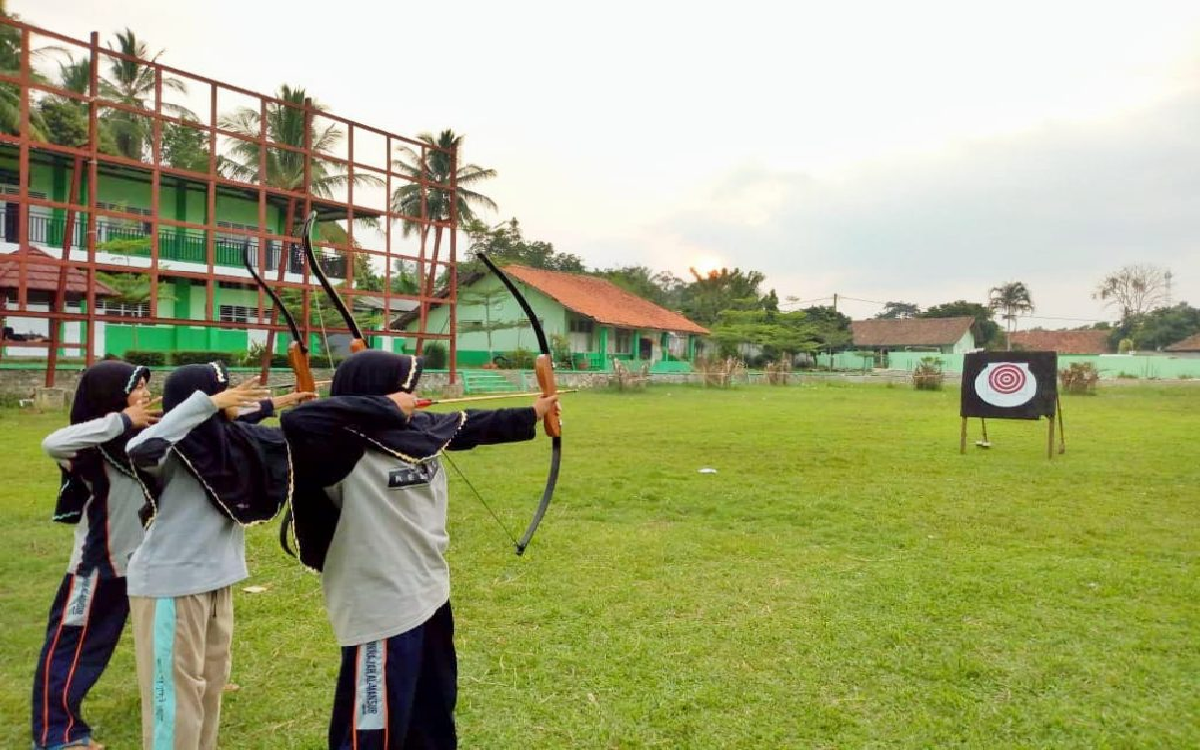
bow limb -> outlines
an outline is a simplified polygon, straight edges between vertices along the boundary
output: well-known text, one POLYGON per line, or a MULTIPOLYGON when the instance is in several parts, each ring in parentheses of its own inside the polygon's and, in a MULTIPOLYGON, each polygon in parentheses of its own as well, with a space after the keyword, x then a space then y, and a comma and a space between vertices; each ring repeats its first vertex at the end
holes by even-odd
POLYGON ((311 241, 311 235, 316 223, 317 215, 316 211, 312 211, 305 222, 302 238, 303 248, 309 262, 309 266, 335 307, 339 312, 352 336, 350 347, 352 354, 369 348, 358 325, 350 311, 326 275, 317 257, 311 241))
MULTIPOLYGON (((535 371, 542 396, 552 396, 558 392, 554 376, 552 356, 547 338, 538 318, 525 298, 506 274, 489 258, 480 251, 477 256, 499 279, 516 300, 527 318, 537 338, 540 352, 535 364, 535 371)), ((561 461, 561 446, 562 442, 561 421, 556 410, 551 409, 542 420, 546 434, 552 439, 551 462, 541 500, 527 529, 516 545, 516 551, 519 556, 525 551, 548 508, 557 482, 561 461)))
POLYGON ((294 375, 296 392, 316 392, 315 380, 310 367, 308 349, 295 321, 290 312, 276 293, 262 278, 257 271, 252 261, 251 248, 247 245, 243 251, 243 264, 258 285, 271 299, 276 308, 284 318, 292 334, 292 341, 288 347, 287 359, 294 375))

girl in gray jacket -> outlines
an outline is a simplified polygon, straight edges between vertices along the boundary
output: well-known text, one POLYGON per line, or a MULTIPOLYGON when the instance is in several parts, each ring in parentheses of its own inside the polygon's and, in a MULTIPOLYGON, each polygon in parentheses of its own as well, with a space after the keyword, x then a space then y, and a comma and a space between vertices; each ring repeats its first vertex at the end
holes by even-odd
POLYGON ((81 703, 104 670, 120 638, 129 613, 126 579, 128 560, 144 536, 137 514, 148 499, 153 480, 137 471, 126 455, 126 444, 135 433, 157 421, 148 392, 149 370, 120 361, 103 361, 86 370, 80 379, 70 413, 70 425, 47 436, 42 443, 44 451, 59 464, 62 475, 54 520, 75 525, 75 539, 68 568, 51 608, 45 639, 35 671, 32 699, 33 744, 37 748, 103 748, 91 738, 91 729, 81 716, 81 703))

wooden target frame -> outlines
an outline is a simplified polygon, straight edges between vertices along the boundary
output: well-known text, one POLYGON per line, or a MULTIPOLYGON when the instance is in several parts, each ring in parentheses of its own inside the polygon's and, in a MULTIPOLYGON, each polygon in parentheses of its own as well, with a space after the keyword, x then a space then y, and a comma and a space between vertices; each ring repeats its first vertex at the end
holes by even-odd
POLYGON ((980 420, 982 439, 975 444, 982 448, 990 447, 986 422, 987 418, 1036 420, 1044 417, 1048 418, 1047 458, 1052 460, 1055 454, 1056 421, 1058 437, 1058 454, 1064 454, 1066 449, 1062 409, 1057 387, 1057 354, 1053 352, 974 352, 964 356, 962 377, 960 415, 961 419, 960 454, 965 454, 968 438, 968 422, 972 417, 980 420))

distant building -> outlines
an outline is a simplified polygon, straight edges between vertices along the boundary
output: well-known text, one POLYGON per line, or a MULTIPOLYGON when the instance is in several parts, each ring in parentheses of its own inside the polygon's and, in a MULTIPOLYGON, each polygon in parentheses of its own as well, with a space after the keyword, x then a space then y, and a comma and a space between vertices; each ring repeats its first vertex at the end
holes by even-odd
MULTIPOLYGON (((548 337, 565 336, 570 348, 572 365, 578 369, 609 369, 612 359, 651 364, 659 369, 688 369, 709 330, 684 317, 622 289, 606 279, 593 276, 510 265, 502 269, 520 288, 539 318, 548 337)), ((516 350, 537 351, 537 343, 522 311, 494 274, 469 274, 459 278, 457 319, 458 365, 468 367, 509 359, 516 350)), ((449 307, 443 304, 428 311, 428 332, 449 333, 449 307)), ((411 311, 395 319, 393 329, 416 330, 419 325, 419 311, 411 311)))
POLYGON ((1165 351, 1174 354, 1190 357, 1200 357, 1200 332, 1165 348, 1165 351))
POLYGON ((1012 348, 1028 351, 1052 351, 1064 355, 1095 355, 1111 353, 1108 341, 1111 332, 1103 330, 1077 330, 1075 331, 1020 331, 1011 333, 1009 338, 1012 348))
POLYGON ((969 316, 943 318, 875 319, 851 322, 852 340, 853 346, 859 350, 872 350, 883 353, 895 351, 926 351, 944 354, 956 354, 969 352, 977 348, 971 328, 976 319, 969 316))

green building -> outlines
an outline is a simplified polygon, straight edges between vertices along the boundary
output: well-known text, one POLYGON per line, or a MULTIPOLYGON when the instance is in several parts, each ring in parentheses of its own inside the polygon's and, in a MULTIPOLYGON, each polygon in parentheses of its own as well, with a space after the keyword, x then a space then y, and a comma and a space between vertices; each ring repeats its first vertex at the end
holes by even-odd
MULTIPOLYGON (((139 325, 137 318, 150 316, 150 302, 122 303, 98 294, 95 312, 100 315, 129 317, 129 324, 98 320, 94 334, 96 356, 121 355, 132 349, 159 351, 200 350, 243 353, 266 340, 266 330, 220 327, 225 324, 269 322, 271 301, 264 302, 264 322, 258 318, 259 291, 242 264, 246 249, 259 258, 259 239, 221 230, 259 230, 259 191, 217 184, 215 191, 215 223, 219 229, 213 239, 213 276, 225 277, 213 281, 211 318, 208 314, 207 236, 204 230, 159 224, 158 233, 158 318, 197 321, 197 325, 139 325)), ((133 167, 100 161, 96 207, 146 218, 116 218, 97 213, 95 261, 135 272, 150 269, 152 185, 150 172, 133 167)), ((209 223, 208 182, 163 173, 158 192, 159 217, 192 224, 209 223)), ((61 203, 70 202, 73 158, 31 149, 29 197, 61 203)), ((0 196, 4 219, 0 253, 12 253, 18 248, 18 155, 16 146, 0 145, 0 196)), ((29 244, 55 258, 61 258, 68 216, 66 209, 29 205, 29 244)), ((262 275, 272 284, 278 277, 280 263, 285 264, 284 281, 303 282, 304 255, 300 245, 268 240, 262 275)), ((265 232, 295 235, 286 225, 289 214, 298 222, 304 208, 301 201, 267 193, 265 232)), ((16 334, 32 338, 47 335, 49 320, 11 313, 4 324, 16 334)), ((71 240, 71 259, 87 260, 87 216, 76 215, 71 240)), ((346 276, 346 256, 324 252, 322 266, 335 284, 346 276)), ((312 205, 322 223, 346 219, 344 208, 315 198, 312 205)), ((79 343, 85 336, 85 323, 62 323, 63 344, 79 343)), ((4 356, 45 356, 45 349, 24 348, 11 341, 4 344, 4 356)), ((81 179, 84 198, 75 197, 75 203, 88 203, 86 169, 81 179)), ((284 351, 291 337, 276 335, 276 351, 284 351)), ((399 349, 403 342, 375 339, 374 344, 399 349)), ((68 311, 80 312, 80 301, 68 302, 68 311)), ((321 348, 315 334, 311 343, 315 351, 321 348)), ((31 299, 30 309, 39 309, 31 299)))
MULTIPOLYGON (((518 285, 539 319, 560 361, 569 357, 574 369, 609 370, 614 357, 637 366, 645 364, 654 372, 687 371, 703 346, 702 338, 710 332, 681 315, 640 298, 603 278, 511 265, 503 270, 518 285)), ((527 351, 537 354, 538 343, 521 309, 496 276, 482 273, 459 277, 456 317, 458 367, 476 367, 489 363, 517 365, 527 351)), ((446 304, 429 310, 427 329, 433 333, 450 333, 450 310, 446 304)), ((399 318, 392 327, 415 332, 420 323, 418 314, 412 311, 399 318)))

